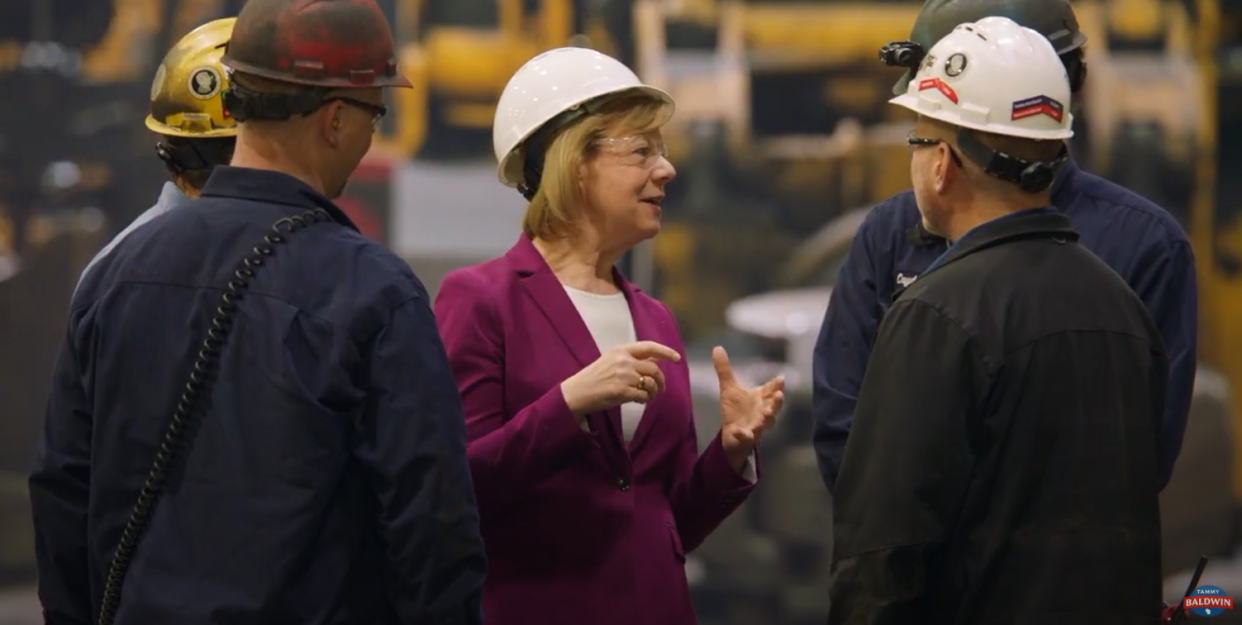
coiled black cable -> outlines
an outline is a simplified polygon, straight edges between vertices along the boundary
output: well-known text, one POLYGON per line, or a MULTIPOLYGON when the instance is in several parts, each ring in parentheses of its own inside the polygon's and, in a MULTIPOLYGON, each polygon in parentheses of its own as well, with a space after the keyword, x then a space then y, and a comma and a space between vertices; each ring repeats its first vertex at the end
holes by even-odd
POLYGON ((148 476, 124 529, 107 574, 98 621, 98 625, 111 625, 118 610, 124 580, 139 541, 146 529, 166 481, 169 468, 177 452, 192 441, 192 436, 187 439, 186 433, 191 432, 192 418, 197 415, 201 399, 210 392, 215 367, 233 324, 238 302, 242 298, 257 270, 274 251, 276 245, 286 242, 289 234, 313 224, 332 220, 324 209, 315 209, 296 216, 284 218, 274 223, 272 229, 243 261, 228 282, 197 356, 185 388, 177 405, 148 476))

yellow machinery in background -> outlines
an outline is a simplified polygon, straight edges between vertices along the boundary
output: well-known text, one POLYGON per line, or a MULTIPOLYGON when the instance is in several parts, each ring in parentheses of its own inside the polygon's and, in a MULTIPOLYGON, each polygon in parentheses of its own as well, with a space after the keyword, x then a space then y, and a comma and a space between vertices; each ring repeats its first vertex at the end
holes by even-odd
POLYGON ((660 278, 660 295, 692 332, 708 333, 723 328, 723 311, 729 302, 749 293, 771 288, 774 269, 797 243, 837 214, 908 187, 908 164, 905 136, 913 117, 886 102, 896 76, 878 61, 877 51, 885 42, 905 39, 923 2, 820 1, 746 2, 738 0, 636 0, 635 9, 636 69, 645 80, 670 92, 678 102, 678 112, 667 131, 671 156, 689 178, 669 192, 685 196, 670 202, 664 230, 655 243, 654 255, 660 278), (686 32, 688 25, 705 33, 692 48, 672 39, 674 33, 686 32))
MULTIPOLYGON (((680 108, 667 132, 670 152, 683 177, 671 187, 664 229, 655 242, 659 296, 679 316, 693 355, 697 346, 727 340, 722 310, 743 296, 784 287, 807 288, 824 284, 781 284, 778 271, 794 248, 835 217, 910 187, 905 137, 913 118, 886 104, 900 71, 885 68, 875 54, 884 42, 906 39, 923 1, 869 2, 832 1, 639 0, 636 7, 637 69, 644 79, 672 92, 680 108), (707 33, 689 47, 677 39, 686 22, 707 33)), ((1242 166, 1242 119, 1228 113, 1242 110, 1242 2, 1219 0, 1078 0, 1073 3, 1087 43, 1088 81, 1076 104, 1075 157, 1084 168, 1118 182, 1169 209, 1190 233, 1196 255, 1200 289, 1201 381, 1225 378, 1231 391, 1197 400, 1179 469, 1189 477, 1165 491, 1167 549, 1209 554, 1237 541, 1239 526, 1233 509, 1242 499, 1242 454, 1231 451, 1242 449, 1242 176, 1231 175, 1242 166), (1227 439, 1231 418, 1233 444, 1214 444, 1227 439)), ((817 473, 805 431, 788 431, 789 441, 772 440, 779 460, 770 469, 783 488, 762 493, 729 521, 696 554, 711 565, 696 592, 709 594, 699 618, 706 623, 748 623, 756 619, 792 624, 823 622, 826 580, 824 519, 799 525, 787 511, 816 509, 817 473), (706 612, 717 604, 735 604, 715 615, 706 612)), ((791 395, 789 422, 807 398, 791 395)), ((1192 563, 1179 557, 1166 563, 1166 572, 1192 563)))
MULTIPOLYGON (((671 154, 684 177, 669 192, 684 196, 668 203, 665 229, 654 244, 660 294, 682 321, 691 339, 725 330, 721 312, 733 299, 781 286, 777 270, 795 245, 840 213, 878 201, 909 186, 905 134, 913 120, 902 110, 885 104, 899 72, 885 68, 875 56, 882 43, 906 38, 923 2, 680 0, 637 0, 635 7, 636 67, 642 78, 673 93, 680 110, 667 131, 671 154), (698 48, 681 48, 671 35, 679 23, 689 23, 710 33, 698 48)), ((1196 255, 1200 295, 1201 361, 1223 373, 1232 390, 1235 449, 1242 449, 1242 177, 1235 175, 1242 163, 1242 93, 1242 2, 1215 0, 1075 0, 1075 10, 1088 40, 1086 51, 1090 74, 1076 110, 1075 156, 1084 167, 1146 196, 1175 214, 1191 236, 1196 255)), ((1242 502, 1242 454, 1235 454, 1234 486, 1242 502)))
MULTIPOLYGON (((1194 49, 1204 81, 1201 92, 1199 135, 1200 149, 1192 177, 1195 193, 1190 216, 1190 232, 1196 255, 1200 297, 1200 359, 1222 371, 1231 388, 1234 450, 1242 449, 1242 178, 1236 174, 1242 167, 1242 120, 1236 112, 1242 111, 1242 3, 1230 0, 1196 0, 1192 4, 1198 15, 1194 49)), ((1233 481, 1238 500, 1242 497, 1242 455, 1235 453, 1233 481)))
MULTIPOLYGON (((1242 166, 1242 120, 1234 113, 1242 110, 1242 2, 1217 0, 1080 0, 1075 6, 1089 39, 1087 54, 1090 69, 1085 100, 1089 147, 1088 168, 1156 201, 1176 215, 1189 233, 1195 253, 1200 300, 1200 362, 1222 373, 1229 386, 1234 450, 1242 450, 1242 179, 1235 174, 1242 166)), ((1242 454, 1233 453, 1234 500, 1242 502, 1242 454)))
MULTIPOLYGON (((913 121, 911 113, 886 104, 900 72, 883 66, 876 54, 885 42, 906 39, 922 4, 922 0, 635 0, 636 69, 644 79, 673 93, 680 107, 668 131, 671 156, 686 176, 671 192, 686 195, 669 203, 665 229, 654 245, 662 297, 693 332, 723 329, 722 311, 730 300, 773 287, 775 269, 793 246, 842 212, 881 200, 910 186, 905 136, 913 121), (673 37, 686 22, 709 33, 697 48, 685 48, 673 37)), ((1205 75, 1195 56, 1201 24, 1188 0, 1078 0, 1074 6, 1089 40, 1086 50, 1091 74, 1077 114, 1081 122, 1074 146, 1080 163, 1159 202, 1185 222, 1198 187, 1193 172, 1204 148, 1199 136, 1207 121, 1200 112, 1205 75)))
POLYGON ((496 103, 510 76, 524 63, 544 50, 572 44, 596 48, 613 54, 613 46, 597 12, 578 7, 587 3, 580 0, 456 0, 448 1, 396 0, 395 26, 403 71, 415 86, 413 90, 395 90, 393 103, 396 111, 394 127, 382 136, 376 150, 406 158, 487 154, 496 103))

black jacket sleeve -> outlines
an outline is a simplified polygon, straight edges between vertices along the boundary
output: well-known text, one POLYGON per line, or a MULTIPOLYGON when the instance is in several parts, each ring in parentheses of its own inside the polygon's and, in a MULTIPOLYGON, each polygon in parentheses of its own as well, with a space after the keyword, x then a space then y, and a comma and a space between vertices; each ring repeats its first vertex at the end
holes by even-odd
POLYGON ((29 483, 29 488, 35 531, 35 546, 38 570, 38 592, 43 608, 45 622, 51 625, 88 624, 92 619, 87 522, 91 477, 92 405, 84 387, 77 358, 74 326, 72 322, 56 360, 51 391, 47 405, 43 434, 37 450, 29 483))
POLYGON ((913 625, 924 623, 920 610, 928 598, 927 562, 933 551, 945 541, 961 507, 971 476, 973 463, 966 430, 982 375, 982 362, 965 330, 930 306, 914 299, 897 302, 882 321, 860 392, 855 421, 846 450, 834 498, 834 551, 832 567, 830 624, 913 625))
POLYGON ((379 504, 381 534, 388 554, 388 594, 400 622, 453 625, 481 623, 481 600, 486 564, 479 528, 479 518, 466 453, 465 427, 460 400, 427 298, 418 296, 396 310, 390 321, 372 343, 367 408, 359 420, 355 456, 365 468, 379 504))

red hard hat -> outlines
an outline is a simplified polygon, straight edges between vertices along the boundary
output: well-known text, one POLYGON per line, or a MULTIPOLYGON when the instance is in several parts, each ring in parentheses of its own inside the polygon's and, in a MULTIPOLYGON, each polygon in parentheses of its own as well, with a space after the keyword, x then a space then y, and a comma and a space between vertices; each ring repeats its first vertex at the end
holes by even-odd
POLYGON ((374 0, 250 0, 242 8, 222 62, 228 69, 283 82, 323 88, 411 87, 411 83, 398 72, 394 43, 389 23, 374 0))

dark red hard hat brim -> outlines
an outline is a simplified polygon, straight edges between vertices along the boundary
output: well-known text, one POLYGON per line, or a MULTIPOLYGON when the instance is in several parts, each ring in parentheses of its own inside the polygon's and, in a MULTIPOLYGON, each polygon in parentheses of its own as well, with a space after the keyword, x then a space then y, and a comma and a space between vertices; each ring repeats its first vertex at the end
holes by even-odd
POLYGON ((240 13, 222 63, 233 70, 291 84, 328 88, 411 87, 410 82, 400 74, 390 25, 375 0, 249 0, 240 13))
POLYGON ((281 82, 311 87, 336 88, 368 88, 379 87, 412 88, 412 84, 405 76, 398 72, 392 76, 380 76, 369 82, 363 83, 353 82, 347 79, 301 79, 289 73, 255 66, 243 62, 231 61, 226 57, 224 64, 229 69, 251 75, 281 82))

